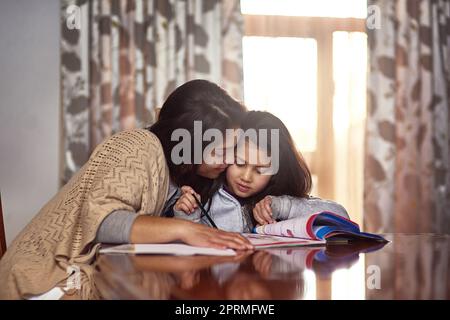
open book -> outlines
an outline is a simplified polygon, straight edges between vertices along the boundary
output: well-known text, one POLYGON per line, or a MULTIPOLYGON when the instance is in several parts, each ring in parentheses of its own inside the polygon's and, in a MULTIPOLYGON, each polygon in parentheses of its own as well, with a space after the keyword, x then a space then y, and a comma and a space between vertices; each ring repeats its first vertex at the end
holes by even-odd
POLYGON ((235 256, 236 254, 234 250, 230 249, 219 249, 202 247, 192 246, 184 244, 124 244, 101 249, 99 253, 106 254, 117 253, 140 254, 161 254, 180 255, 184 256, 189 255, 202 255, 225 256, 235 256))
POLYGON ((275 248, 285 247, 314 246, 318 246, 325 245, 327 241, 323 240, 299 239, 300 238, 284 237, 271 235, 261 234, 256 234, 244 233, 243 235, 249 240, 256 249, 260 249, 275 248))
POLYGON ((360 240, 382 242, 389 242, 381 236, 374 234, 362 232, 360 230, 358 224, 331 212, 324 211, 310 215, 306 215, 291 219, 261 226, 255 227, 253 231, 258 234, 270 235, 293 238, 299 238, 315 240, 324 240, 328 243, 345 243, 360 240))

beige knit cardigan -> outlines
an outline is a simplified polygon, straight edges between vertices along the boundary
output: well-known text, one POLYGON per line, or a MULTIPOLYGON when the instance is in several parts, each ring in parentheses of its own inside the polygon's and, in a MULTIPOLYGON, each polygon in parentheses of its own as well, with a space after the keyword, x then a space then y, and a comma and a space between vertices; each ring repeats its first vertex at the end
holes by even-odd
MULTIPOLYGON (((109 138, 96 148, 88 161, 79 171, 40 211, 15 239, 0 262, 0 299, 18 299, 41 294, 58 285, 63 287, 69 275, 66 271, 76 266, 81 270, 83 278, 91 278, 93 269, 91 265, 94 259, 99 246, 93 244, 98 229, 105 216, 116 210, 127 210, 142 214, 160 215, 167 196, 169 180, 168 169, 160 142, 156 136, 146 130, 140 129, 121 132, 109 138)), ((79 293, 82 298, 88 298, 89 291, 79 293)))

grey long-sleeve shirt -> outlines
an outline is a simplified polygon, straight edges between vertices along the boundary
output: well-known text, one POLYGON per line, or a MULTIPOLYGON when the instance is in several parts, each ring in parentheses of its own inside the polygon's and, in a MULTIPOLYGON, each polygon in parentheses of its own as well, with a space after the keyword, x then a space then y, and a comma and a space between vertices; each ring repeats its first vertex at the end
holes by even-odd
MULTIPOLYGON (((123 210, 119 210, 111 213, 103 220, 97 232, 95 242, 100 243, 121 244, 131 242, 129 240, 133 223, 138 216, 135 212, 123 210)), ((163 212, 175 202, 181 193, 178 187, 171 182, 170 181, 167 200, 164 207, 163 212)))
POLYGON ((326 200, 314 197, 306 198, 300 198, 289 196, 282 196, 276 197, 272 196, 272 201, 271 206, 273 218, 279 220, 285 220, 308 214, 310 214, 324 211, 328 211, 349 219, 349 216, 346 210, 342 205, 330 200, 326 200))

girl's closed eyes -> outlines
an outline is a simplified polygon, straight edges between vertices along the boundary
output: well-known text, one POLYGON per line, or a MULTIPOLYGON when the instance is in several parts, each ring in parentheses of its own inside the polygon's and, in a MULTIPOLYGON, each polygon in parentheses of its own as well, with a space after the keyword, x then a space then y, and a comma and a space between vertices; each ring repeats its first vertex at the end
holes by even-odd
POLYGON ((229 190, 238 197, 247 198, 259 193, 267 186, 271 178, 271 175, 264 174, 271 165, 259 160, 264 158, 264 151, 251 142, 245 142, 245 156, 237 156, 235 163, 229 166, 226 172, 226 184, 229 190), (256 157, 256 162, 250 161, 253 159, 248 155, 253 153, 256 157))

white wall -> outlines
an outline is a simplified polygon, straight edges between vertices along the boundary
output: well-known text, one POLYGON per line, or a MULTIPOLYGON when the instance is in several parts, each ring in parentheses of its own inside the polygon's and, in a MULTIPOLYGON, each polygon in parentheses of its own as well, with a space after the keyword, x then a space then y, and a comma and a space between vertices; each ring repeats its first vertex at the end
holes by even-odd
POLYGON ((58 186, 58 178, 59 114, 59 0, 0 0, 0 188, 2 196, 7 241, 9 244, 20 231, 49 199, 56 193, 58 186))

